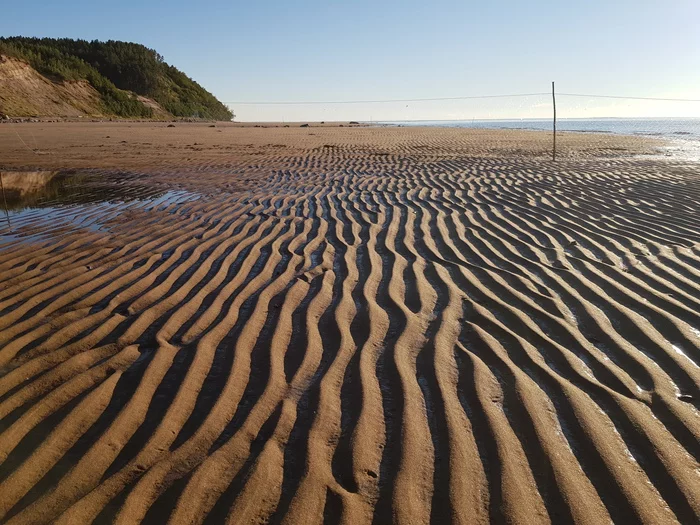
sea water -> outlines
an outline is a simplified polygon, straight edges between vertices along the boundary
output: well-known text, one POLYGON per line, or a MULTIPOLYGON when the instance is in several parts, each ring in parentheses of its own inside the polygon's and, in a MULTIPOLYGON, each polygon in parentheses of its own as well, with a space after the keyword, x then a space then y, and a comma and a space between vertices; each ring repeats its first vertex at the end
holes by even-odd
MULTIPOLYGON (((700 118, 617 118, 575 119, 563 118, 557 120, 557 131, 608 133, 657 137, 666 139, 670 142, 667 151, 675 157, 700 161, 700 118)), ((476 120, 446 121, 401 121, 385 122, 381 124, 408 126, 428 126, 491 129, 516 129, 552 131, 552 119, 489 120, 476 120)))

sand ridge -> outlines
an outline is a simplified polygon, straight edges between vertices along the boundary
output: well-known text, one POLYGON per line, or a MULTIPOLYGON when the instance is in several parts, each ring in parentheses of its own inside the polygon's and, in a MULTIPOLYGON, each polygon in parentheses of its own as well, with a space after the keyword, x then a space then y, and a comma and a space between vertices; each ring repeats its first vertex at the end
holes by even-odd
POLYGON ((653 151, 654 142, 600 135, 562 134, 560 162, 547 160, 548 135, 542 133, 418 128, 258 128, 67 123, 32 127, 41 152, 24 151, 7 126, 0 126, 4 167, 87 168, 86 191, 98 181, 121 187, 121 200, 60 208, 48 223, 38 210, 20 215, 0 243, 0 514, 6 523, 250 523, 605 522, 694 523, 700 514, 700 331, 700 177, 695 166, 634 156, 653 151))

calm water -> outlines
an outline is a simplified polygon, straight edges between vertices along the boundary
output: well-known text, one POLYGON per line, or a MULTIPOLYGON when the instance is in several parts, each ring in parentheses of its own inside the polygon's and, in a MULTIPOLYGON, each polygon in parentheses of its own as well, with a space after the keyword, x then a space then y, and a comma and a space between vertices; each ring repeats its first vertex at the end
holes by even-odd
MULTIPOLYGON (((594 119, 569 119, 563 118, 557 120, 557 129, 561 131, 608 133, 628 135, 653 136, 668 139, 670 144, 667 150, 674 156, 695 160, 700 160, 700 118, 685 118, 677 119, 665 118, 643 119, 620 119, 616 118, 594 119)), ((552 119, 523 119, 521 120, 476 120, 454 121, 405 121, 387 122, 383 124, 407 126, 429 126, 492 129, 503 129, 552 130, 552 119)))
POLYGON ((97 174, 67 171, 0 171, 4 188, 4 196, 0 197, 0 241, 25 240, 37 240, 49 238, 52 234, 78 228, 86 228, 96 232, 106 230, 106 223, 127 211, 141 209, 148 211, 195 200, 197 196, 185 191, 162 189, 141 184, 115 174, 111 175, 108 180, 103 176, 97 174))

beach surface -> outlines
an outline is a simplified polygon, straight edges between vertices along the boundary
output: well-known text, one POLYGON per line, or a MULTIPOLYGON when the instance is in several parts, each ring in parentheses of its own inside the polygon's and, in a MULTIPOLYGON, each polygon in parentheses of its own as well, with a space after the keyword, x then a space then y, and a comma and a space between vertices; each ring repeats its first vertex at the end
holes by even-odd
POLYGON ((700 500, 700 167, 657 157, 660 141, 615 135, 562 133, 557 137, 558 161, 551 162, 551 134, 535 131, 282 124, 127 123, 0 123, 0 158, 10 222, 0 221, 0 520, 4 523, 352 523, 698 523, 700 500))

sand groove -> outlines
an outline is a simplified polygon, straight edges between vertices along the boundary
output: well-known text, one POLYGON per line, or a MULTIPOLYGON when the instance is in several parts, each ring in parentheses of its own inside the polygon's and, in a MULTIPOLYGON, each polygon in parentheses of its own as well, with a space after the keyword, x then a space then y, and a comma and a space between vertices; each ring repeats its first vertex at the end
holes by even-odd
POLYGON ((153 189, 147 198, 61 208, 49 223, 38 212, 22 213, 0 243, 0 514, 7 523, 165 522, 178 523, 320 522, 365 523, 605 522, 696 523, 700 514, 700 184, 697 169, 642 159, 585 157, 551 163, 528 157, 492 156, 484 143, 471 153, 460 134, 405 132, 403 140, 383 139, 379 132, 356 130, 351 148, 330 131, 320 138, 279 136, 290 145, 261 148, 262 154, 187 168, 201 178, 184 182, 190 191, 156 192, 179 178, 172 172, 151 175, 119 174, 121 184, 153 189))

